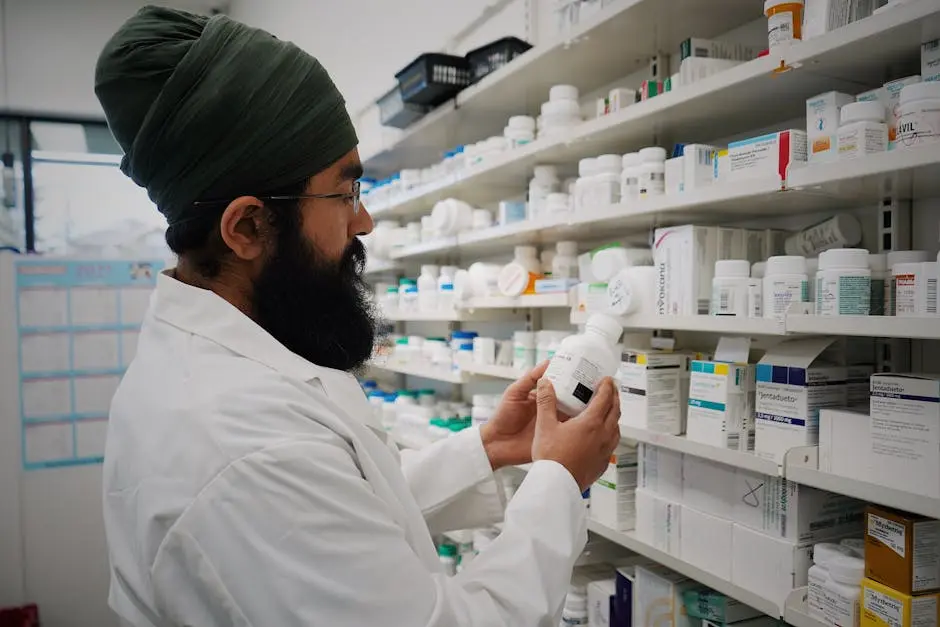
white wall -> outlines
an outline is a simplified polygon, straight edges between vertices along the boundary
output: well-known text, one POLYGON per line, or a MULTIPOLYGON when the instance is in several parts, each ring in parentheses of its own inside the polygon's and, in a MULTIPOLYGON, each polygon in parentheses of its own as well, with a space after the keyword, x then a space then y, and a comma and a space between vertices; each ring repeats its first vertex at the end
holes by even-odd
POLYGON ((7 67, 8 94, 3 94, 0 86, 0 109, 99 117, 103 114, 94 93, 94 68, 98 55, 106 42, 125 20, 146 4, 161 4, 193 10, 204 10, 216 3, 211 0, 174 0, 151 2, 144 0, 6 0, 6 23, 0 29, 0 38, 6 38, 6 56, 3 64, 7 67))

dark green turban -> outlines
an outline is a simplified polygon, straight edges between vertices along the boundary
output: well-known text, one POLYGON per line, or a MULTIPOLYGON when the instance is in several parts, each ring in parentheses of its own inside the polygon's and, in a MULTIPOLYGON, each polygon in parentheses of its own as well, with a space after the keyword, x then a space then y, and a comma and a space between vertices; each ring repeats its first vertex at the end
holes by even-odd
POLYGON ((145 7, 121 27, 106 45, 96 65, 95 89, 115 138, 126 152, 120 169, 144 188, 171 225, 198 216, 194 201, 234 198, 246 194, 259 194, 298 182, 324 170, 358 144, 357 137, 341 95, 320 62, 293 44, 223 16, 205 17, 165 8, 145 7))

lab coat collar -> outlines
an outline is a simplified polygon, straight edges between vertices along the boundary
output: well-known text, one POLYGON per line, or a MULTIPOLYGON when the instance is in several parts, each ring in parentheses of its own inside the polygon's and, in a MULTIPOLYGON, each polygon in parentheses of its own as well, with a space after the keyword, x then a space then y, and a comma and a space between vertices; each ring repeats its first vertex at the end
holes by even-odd
POLYGON ((342 394, 353 389, 361 390, 354 377, 348 373, 315 365, 290 351, 236 307, 214 292, 189 285, 174 278, 171 270, 159 274, 150 310, 156 318, 198 336, 203 337, 247 358, 260 363, 288 377, 306 382, 316 379, 320 380, 328 394, 333 390, 338 401, 342 394))

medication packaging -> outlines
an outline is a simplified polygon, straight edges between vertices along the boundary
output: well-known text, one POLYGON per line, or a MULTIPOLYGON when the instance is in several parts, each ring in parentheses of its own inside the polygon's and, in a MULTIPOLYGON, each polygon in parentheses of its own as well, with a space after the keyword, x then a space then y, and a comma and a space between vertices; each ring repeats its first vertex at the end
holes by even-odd
POLYGON ((685 420, 688 398, 690 365, 693 354, 649 350, 640 350, 625 348, 622 355, 617 377, 620 394, 621 412, 620 423, 625 426, 652 431, 677 435, 685 432, 685 420))
POLYGON ((744 62, 752 60, 758 56, 759 50, 753 47, 735 43, 693 37, 680 42, 680 61, 692 57, 702 57, 731 60, 744 62))
POLYGON ((718 228, 687 225, 683 226, 656 229, 654 236, 654 264, 657 269, 657 310, 660 315, 694 315, 707 314, 709 310, 714 266, 719 257, 718 240, 718 228))
POLYGON ((940 143, 940 79, 929 82, 907 85, 900 93, 897 117, 897 134, 896 141, 897 147, 907 148, 940 143))
POLYGON ((808 146, 808 162, 817 163, 835 160, 838 154, 837 140, 840 127, 840 117, 842 108, 846 105, 857 101, 853 95, 832 91, 807 99, 806 104, 806 111, 808 146))
POLYGON ((687 433, 687 439, 713 446, 735 450, 748 451, 749 433, 754 429, 753 414, 754 410, 755 366, 747 363, 749 344, 746 338, 730 338, 722 337, 715 352, 714 361, 694 360, 691 365, 687 433))
POLYGON ((905 594, 918 594, 940 589, 940 521, 871 504, 866 510, 865 541, 866 577, 905 594))
POLYGON ((717 148, 713 146, 701 144, 686 144, 683 149, 683 157, 682 166, 683 170, 681 191, 690 191, 711 185, 714 181, 714 160, 717 148))
POLYGON ((937 315, 937 298, 938 266, 937 262, 926 261, 917 263, 897 263, 892 267, 895 315, 901 317, 928 317, 937 315))
POLYGON ((863 559, 852 556, 838 556, 831 561, 828 566, 829 579, 824 583, 824 597, 825 601, 823 617, 828 624, 848 627, 860 625, 860 604, 861 590, 860 585, 864 577, 865 563, 863 559))
POLYGON ((887 151, 888 137, 888 128, 884 121, 885 113, 884 108, 880 102, 852 102, 843 107, 840 116, 840 125, 838 131, 838 159, 852 159, 887 151))
POLYGON ((867 578, 862 583, 861 627, 936 627, 940 622, 940 604, 936 592, 913 596, 901 592, 867 578))
POLYGON ((593 627, 611 627, 611 611, 616 594, 616 578, 597 580, 589 582, 587 587, 588 609, 588 624, 593 627))
POLYGON ((872 474, 871 456, 867 454, 871 449, 870 416, 866 406, 864 411, 838 408, 820 409, 819 432, 818 467, 820 471, 864 481, 875 481, 876 477, 872 474))
POLYGON ((638 480, 638 460, 636 447, 620 445, 611 456, 607 469, 593 485, 591 489, 590 517, 606 526, 621 531, 630 531, 636 526, 636 491, 638 480))
MULTIPOLYGON (((921 83, 921 75, 912 76, 885 83, 884 89, 886 116, 886 122, 888 126, 889 136, 889 142, 888 149, 893 150, 899 146, 899 139, 898 135, 899 123, 901 115, 901 97, 905 89, 909 86, 921 83)), ((909 145, 906 140, 905 146, 909 145)), ((911 121, 906 119, 907 122, 911 121)))
POLYGON ((871 272, 869 268, 869 252, 864 249, 839 248, 825 251, 819 256, 819 270, 816 275, 816 314, 822 316, 855 315, 869 315, 871 292, 871 272))
POLYGON ((806 261, 804 257, 789 255, 770 257, 766 263, 763 284, 762 310, 764 317, 777 317, 785 315, 791 303, 809 302, 809 284, 806 272, 806 261))
POLYGON ((689 589, 701 587, 699 583, 662 566, 652 565, 636 566, 636 582, 634 590, 634 624, 645 626, 668 627, 690 627, 692 621, 686 612, 682 598, 683 593, 689 589))
MULTIPOLYGON (((929 261, 931 255, 926 251, 892 251, 887 254, 887 266, 889 274, 889 279, 885 285, 885 315, 896 315, 896 298, 898 277, 894 275, 894 267, 903 264, 911 264, 929 261)), ((906 276, 901 281, 909 282, 916 279, 912 277, 906 276)), ((902 275, 907 275, 907 268, 899 268, 902 275)))
POLYGON ((878 480, 882 485, 935 498, 940 498, 940 401, 940 375, 932 375, 875 373, 871 378, 871 442, 872 466, 878 470, 878 480))
POLYGON ((852 214, 842 213, 807 228, 786 238, 784 246, 787 255, 797 255, 808 256, 817 255, 826 250, 833 248, 848 248, 856 245, 861 241, 862 235, 861 223, 852 214))
POLYGON ((682 505, 659 494, 637 487, 636 494, 636 535, 639 540, 650 545, 661 551, 677 557, 680 555, 681 519, 682 505))
POLYGON ((732 583, 766 599, 773 601, 782 607, 785 603, 787 596, 792 589, 807 585, 807 573, 811 563, 812 545, 797 543, 770 536, 735 522, 733 526, 732 541, 732 583))
POLYGON ((665 193, 668 195, 674 195, 684 191, 684 157, 680 156, 666 160, 664 165, 665 187, 665 193))
POLYGON ((667 449, 644 443, 640 443, 638 448, 639 464, 639 487, 674 502, 681 502, 683 498, 683 454, 667 449))
POLYGON ((770 48, 789 44, 802 39, 802 31, 804 0, 766 0, 764 6, 764 12, 768 19, 768 43, 770 48))
POLYGON ((847 401, 847 370, 845 366, 833 365, 820 358, 835 339, 823 337, 785 341, 769 349, 757 365, 755 453, 760 457, 782 463, 788 449, 799 446, 812 446, 818 444, 818 425, 819 409, 829 407, 844 407, 847 401))
POLYGON ((693 508, 683 505, 682 510, 682 523, 689 532, 680 534, 680 551, 681 559, 689 564, 724 580, 730 580, 732 575, 732 540, 733 524, 730 520, 699 511, 693 508))
POLYGON ((700 590, 688 590, 683 595, 683 600, 688 614, 693 617, 703 619, 719 625, 726 625, 761 616, 761 612, 725 595, 710 589, 702 589, 700 590))
POLYGON ((791 166, 807 162, 807 134, 802 130, 785 130, 731 143, 728 148, 729 168, 729 179, 735 181, 756 178, 764 178, 777 177, 781 184, 785 183, 791 166))
MULTIPOLYGON (((807 577, 807 607, 810 615, 818 619, 823 619, 826 604, 825 595, 825 586, 831 581, 828 569, 829 564, 837 557, 853 557, 852 550, 837 543, 824 542, 813 545, 813 566, 809 569, 807 577)), ((864 563, 862 563, 862 578, 864 575, 864 563)))
POLYGON ((747 259, 741 260, 718 260, 715 265, 715 274, 712 284, 711 315, 730 315, 742 317, 761 317, 762 283, 758 280, 750 278, 751 264, 747 259))
POLYGON ((583 335, 571 335, 561 342, 546 371, 544 376, 552 382, 557 399, 559 409, 570 416, 575 416, 585 409, 602 378, 615 375, 620 361, 615 346, 623 330, 619 321, 608 316, 596 314, 588 318, 583 335))
POLYGON ((921 44, 921 76, 923 82, 927 82, 940 81, 940 39, 935 39, 921 44))

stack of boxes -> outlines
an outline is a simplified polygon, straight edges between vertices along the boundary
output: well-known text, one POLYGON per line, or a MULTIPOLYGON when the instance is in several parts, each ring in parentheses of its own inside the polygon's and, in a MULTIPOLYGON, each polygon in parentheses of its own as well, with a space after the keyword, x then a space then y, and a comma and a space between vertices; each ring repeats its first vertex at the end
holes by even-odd
POLYGON ((591 487, 590 508, 591 517, 607 527, 620 531, 628 531, 634 529, 636 521, 636 491, 638 483, 638 470, 637 447, 620 444, 611 456, 607 470, 591 487))
POLYGON ((637 536, 639 540, 767 599, 783 604, 789 591, 806 584, 813 542, 860 535, 865 504, 854 499, 800 485, 778 477, 763 475, 641 443, 640 448, 640 486, 637 490, 637 536))
POLYGON ((866 513, 865 538, 865 578, 862 582, 860 621, 863 627, 936 627, 940 621, 940 521, 870 505, 866 513))

